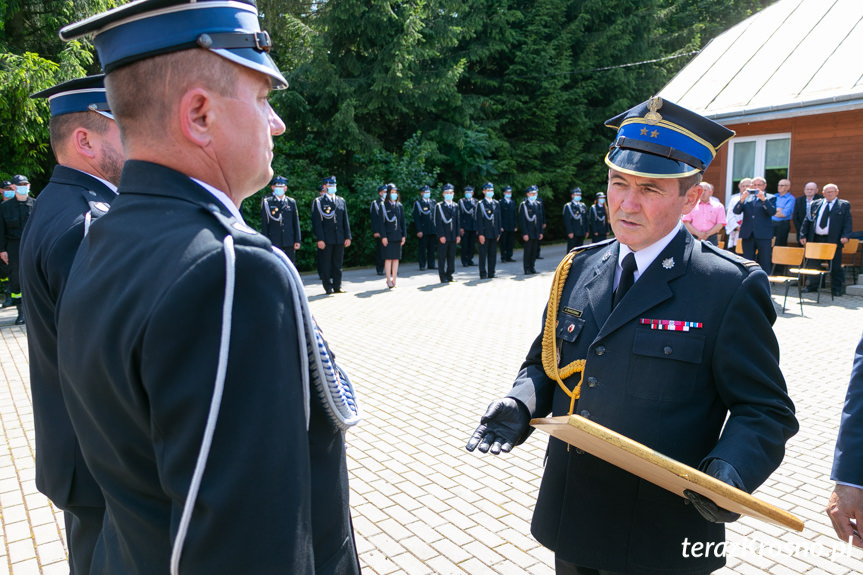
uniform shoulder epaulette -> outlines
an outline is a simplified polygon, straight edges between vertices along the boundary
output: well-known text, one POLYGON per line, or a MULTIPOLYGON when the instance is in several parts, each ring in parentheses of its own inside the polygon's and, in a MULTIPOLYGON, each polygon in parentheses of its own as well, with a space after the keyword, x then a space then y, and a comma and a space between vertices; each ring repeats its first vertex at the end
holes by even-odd
POLYGON ((248 245, 270 249, 271 243, 267 238, 243 222, 233 217, 228 217, 221 213, 221 211, 215 204, 207 204, 204 208, 224 229, 227 233, 233 237, 236 244, 243 245, 248 245))
POLYGON ((748 272, 760 269, 760 265, 756 262, 745 258, 737 254, 721 248, 709 242, 701 242, 703 249, 721 257, 738 265, 743 267, 748 272))
POLYGON ((617 240, 614 238, 609 239, 603 240, 601 241, 574 247, 569 253, 577 255, 581 253, 595 248, 607 246, 617 240))

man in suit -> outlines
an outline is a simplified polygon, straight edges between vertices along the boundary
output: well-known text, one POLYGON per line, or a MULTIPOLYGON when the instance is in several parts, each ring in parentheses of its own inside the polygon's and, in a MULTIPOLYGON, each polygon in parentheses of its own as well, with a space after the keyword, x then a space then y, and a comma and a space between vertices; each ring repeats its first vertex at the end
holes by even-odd
POLYGON ((431 199, 430 187, 426 185, 420 189, 420 197, 414 202, 413 211, 413 219, 418 240, 418 261, 420 270, 431 269, 436 269, 435 259, 436 243, 434 220, 435 200, 431 199))
POLYGON ((497 254, 497 248, 502 228, 501 215, 498 201, 494 199, 494 185, 489 182, 483 185, 482 191, 484 197, 477 203, 476 216, 476 223, 479 246, 479 270, 481 279, 491 278, 495 277, 497 254))
POLYGON ((539 242, 543 238, 542 223, 542 213, 538 199, 538 189, 537 185, 532 185, 525 191, 525 200, 521 202, 518 210, 519 226, 521 232, 524 249, 523 254, 523 270, 525 275, 534 275, 538 273, 535 268, 539 247, 539 242))
POLYGON ((440 283, 450 283, 454 281, 453 277, 455 261, 456 248, 462 239, 459 232, 460 216, 459 206, 453 201, 454 193, 454 185, 447 183, 442 188, 442 195, 443 201, 437 203, 434 218, 436 236, 438 240, 438 270, 440 283))
POLYGON ((474 247, 476 239, 476 212, 477 200, 473 197, 474 193, 474 189, 471 185, 464 188, 464 196, 458 201, 459 211, 459 219, 461 242, 461 258, 462 266, 465 267, 476 265, 473 260, 475 248, 474 247))
POLYGON ((792 218, 799 243, 803 224, 811 210, 811 203, 815 200, 824 197, 819 193, 816 182, 808 182, 804 188, 803 195, 796 198, 792 218))
POLYGON ((760 177, 752 178, 753 188, 742 191, 738 202, 733 208, 734 213, 743 215, 740 228, 739 237, 743 244, 743 256, 749 260, 756 261, 766 273, 771 273, 772 261, 773 217, 776 212, 775 202, 766 193, 766 180, 760 177))
POLYGON ((512 189, 510 185, 503 188, 503 199, 499 202, 501 214, 502 233, 501 234, 501 262, 514 262, 513 256, 514 240, 517 229, 517 204, 512 198, 512 189))
POLYGON ((563 211, 563 215, 565 231, 567 235, 567 251, 582 245, 588 232, 587 211, 586 205, 581 201, 582 197, 582 192, 579 186, 571 190, 571 201, 564 206, 563 211))
POLYGON ((835 450, 831 478, 836 484, 826 510, 829 517, 839 538, 858 547, 863 547, 863 540, 860 530, 863 525, 863 459, 860 455, 863 450, 863 338, 860 339, 856 351, 842 415, 835 450))
POLYGON ((345 200, 336 195, 337 188, 335 176, 329 176, 321 182, 326 191, 313 201, 311 217, 312 221, 312 228, 317 244, 317 254, 319 265, 319 272, 326 294, 339 293, 345 293, 341 286, 344 251, 351 243, 351 234, 349 221, 345 200))
POLYGON ((48 131, 57 163, 48 184, 39 194, 21 240, 21 287, 27 297, 23 302, 28 328, 30 379, 36 437, 36 486, 64 513, 71 574, 89 574, 92 555, 102 527, 105 505, 101 490, 84 462, 61 392, 58 365, 55 311, 78 247, 92 221, 105 213, 115 197, 124 160, 119 130, 108 108, 102 75, 68 81, 35 94, 33 98, 49 98, 51 116, 48 131))
MULTIPOLYGON (((618 132, 605 161, 608 166, 608 214, 616 239, 572 250, 557 268, 542 332, 534 342, 508 396, 491 403, 466 449, 506 453, 528 436, 531 417, 578 414, 745 491, 755 490, 781 462, 786 440, 797 431, 797 423, 778 362, 778 345, 771 326, 776 317, 766 276, 760 268, 706 242, 695 241, 679 220, 699 201, 701 173, 734 132, 669 102, 653 98, 606 122, 618 132), (710 301, 705 304, 704 291, 710 289, 710 301)), ((557 574, 595 575, 609 573, 708 574, 725 564, 725 556, 688 554, 683 551, 685 541, 699 541, 711 548, 724 540, 724 523, 738 517, 693 492, 684 499, 552 437, 531 528, 538 541, 555 552, 557 574)))
MULTIPOLYGON (((842 294, 844 283, 844 271, 842 267, 842 247, 847 243, 852 231, 852 217, 850 204, 847 200, 838 199, 839 189, 837 185, 830 183, 822 188, 823 199, 812 202, 809 215, 803 223, 801 233, 800 244, 805 245, 808 241, 837 244, 836 252, 831 264, 831 291, 834 296, 842 294)), ((814 283, 807 286, 807 291, 815 291, 818 287, 814 283)))
POLYGON ((272 573, 357 575, 359 567, 350 524, 344 432, 319 384, 326 346, 316 329, 295 266, 261 234, 244 224, 239 205, 270 181, 273 140, 285 127, 268 103, 270 90, 288 84, 269 56, 270 36, 261 30, 253 3, 179 0, 145 0, 124 5, 60 30, 66 41, 90 34, 105 72, 108 101, 121 131, 126 161, 116 201, 83 239, 58 306, 58 356, 62 391, 87 465, 104 493, 107 507, 102 534, 94 552, 91 573, 272 573))
POLYGON ((301 248, 301 233, 297 205, 294 199, 286 196, 287 180, 281 176, 276 176, 273 180, 271 186, 271 193, 262 199, 261 212, 261 226, 262 234, 266 236, 274 246, 278 247, 295 263, 295 251, 301 248))
POLYGON ((30 195, 30 183, 26 176, 16 174, 12 179, 14 194, 13 198, 0 204, 0 259, 8 266, 10 295, 14 306, 19 310, 14 325, 23 325, 25 321, 22 305, 22 293, 20 285, 20 248, 21 236, 32 211, 34 200, 30 195))
POLYGON ((600 242, 606 239, 610 227, 609 226, 606 207, 605 205, 606 199, 604 192, 600 192, 595 195, 595 200, 588 212, 588 221, 589 235, 593 243, 600 242))

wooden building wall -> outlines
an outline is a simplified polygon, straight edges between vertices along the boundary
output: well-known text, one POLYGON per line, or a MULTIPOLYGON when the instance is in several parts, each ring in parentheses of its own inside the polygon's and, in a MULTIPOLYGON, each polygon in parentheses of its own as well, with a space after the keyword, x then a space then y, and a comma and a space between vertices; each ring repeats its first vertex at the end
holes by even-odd
MULTIPOLYGON (((863 110, 851 111, 748 123, 728 125, 740 137, 765 135, 775 133, 791 133, 789 175, 794 196, 802 196, 804 185, 810 181, 816 182, 820 188, 829 182, 839 186, 839 197, 849 201, 851 205, 854 231, 863 230, 863 110)), ((724 146, 706 172, 704 179, 714 184, 717 198, 725 201, 728 150, 728 146, 724 146)))

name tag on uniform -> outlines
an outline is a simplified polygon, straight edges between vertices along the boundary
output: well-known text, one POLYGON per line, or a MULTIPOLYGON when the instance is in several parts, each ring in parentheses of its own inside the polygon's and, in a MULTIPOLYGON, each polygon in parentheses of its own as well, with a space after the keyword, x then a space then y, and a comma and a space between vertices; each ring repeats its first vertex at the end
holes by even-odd
POLYGON ((583 314, 582 310, 578 310, 568 307, 564 307, 562 311, 566 314, 569 315, 579 318, 581 318, 583 314))

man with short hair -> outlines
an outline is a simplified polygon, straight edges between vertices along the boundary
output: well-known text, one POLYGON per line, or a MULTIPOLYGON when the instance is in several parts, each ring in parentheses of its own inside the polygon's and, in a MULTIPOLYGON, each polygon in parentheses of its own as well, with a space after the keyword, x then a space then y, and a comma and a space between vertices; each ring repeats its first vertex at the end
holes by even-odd
POLYGON ((355 575, 360 572, 350 523, 344 431, 354 420, 338 397, 350 387, 316 328, 297 269, 268 239, 243 223, 239 204, 271 181, 273 138, 286 128, 267 101, 271 90, 287 84, 268 54, 270 43, 251 2, 145 0, 127 4, 60 30, 66 41, 90 34, 106 74, 107 99, 120 128, 126 160, 117 198, 81 243, 57 310, 58 354, 62 391, 87 464, 103 491, 107 506, 102 535, 93 557, 91 574, 148 573, 271 573, 355 575))
POLYGON ((437 203, 434 217, 436 236, 438 240, 438 269, 440 283, 452 283, 454 270, 456 249, 461 240, 460 230, 460 210, 458 204, 453 201, 454 195, 454 185, 447 183, 442 188, 442 195, 443 201, 437 203))
POLYGON ((498 201, 494 199, 494 185, 489 181, 482 188, 483 198, 477 203, 476 216, 477 237, 479 244, 479 271, 481 279, 491 278, 495 277, 497 255, 497 248, 502 228, 501 215, 498 201))
POLYGON ((436 249, 436 243, 434 220, 435 200, 431 199, 430 186, 424 185, 419 189, 419 196, 413 205, 413 219, 418 240, 418 261, 420 270, 431 269, 436 269, 435 259, 436 249))
POLYGON ((756 261, 766 273, 770 273, 772 265, 772 250, 773 228, 772 217, 776 212, 775 202, 766 193, 766 180, 760 176, 752 179, 753 187, 742 191, 738 202, 733 208, 734 213, 743 215, 739 236, 743 243, 743 256, 749 260, 756 261))
POLYGON ((565 231, 567 235, 567 252, 576 247, 583 245, 585 237, 588 231, 588 225, 587 206, 581 201, 582 197, 582 192, 580 186, 571 190, 571 201, 564 206, 563 211, 563 215, 565 231))
POLYGON ((473 197, 474 188, 469 185, 464 187, 464 196, 458 201, 459 213, 459 232, 461 239, 461 262, 463 267, 467 267, 476 265, 473 260, 475 248, 476 234, 476 219, 477 199, 473 197))
POLYGON ((538 255, 539 243, 543 237, 542 222, 542 214, 538 199, 538 186, 530 185, 525 192, 525 200, 521 202, 518 212, 519 221, 518 225, 521 232, 523 244, 523 270, 525 275, 534 275, 538 273, 535 267, 538 255))
POLYGON ((814 182, 809 182, 804 186, 803 195, 796 199, 793 214, 793 220, 798 242, 800 241, 803 223, 810 211, 812 202, 823 197, 818 190, 818 185, 814 182))
POLYGON ((515 234, 517 230, 517 204, 512 198, 512 189, 510 185, 503 188, 503 198, 499 201, 501 216, 501 224, 502 228, 501 239, 501 262, 514 262, 513 254, 515 234))
POLYGON ((0 204, 0 260, 8 265, 10 295, 14 306, 18 308, 18 314, 14 325, 23 325, 25 321, 22 305, 22 293, 20 285, 20 262, 19 257, 21 236, 30 215, 35 200, 29 195, 30 189, 30 183, 26 176, 16 174, 11 181, 15 193, 14 198, 0 204))
MULTIPOLYGON (((93 221, 105 214, 114 198, 124 162, 119 130, 108 109, 102 74, 65 82, 31 96, 49 99, 51 117, 49 121, 50 142, 57 162, 48 185, 39 194, 21 238, 20 265, 24 309, 28 324, 29 365, 36 441, 36 486, 64 513, 71 574, 89 574, 94 549, 101 531, 105 505, 101 490, 83 460, 80 447, 66 408, 60 385, 57 344, 56 308, 78 247, 93 221)), ((110 294, 99 294, 98 300, 110 302, 110 294)))
MULTIPOLYGON (((797 431, 797 423, 779 366, 778 345, 771 326, 776 316, 766 275, 760 268, 706 242, 696 242, 679 221, 699 200, 701 174, 733 131, 672 103, 653 98, 606 122, 618 132, 605 159, 608 169, 608 214, 616 239, 572 250, 558 266, 543 320, 544 328, 533 343, 508 395, 491 403, 466 447, 496 454, 509 451, 528 437, 531 417, 579 415, 745 491, 752 492, 781 464, 787 439, 797 431)), ((553 551, 558 575, 653 574, 706 575, 725 565, 724 555, 686 553, 685 540, 723 547, 726 523, 738 517, 692 491, 681 497, 552 437, 530 530, 539 542, 553 551)))
POLYGON ((688 214, 684 214, 681 219, 688 231, 697 239, 710 242, 717 246, 718 233, 726 224, 725 211, 724 207, 712 197, 714 188, 712 184, 702 181, 699 185, 701 190, 699 200, 688 214))
POLYGON ((261 222, 262 234, 268 237, 274 246, 279 247, 289 258, 292 262, 296 263, 295 252, 301 248, 301 233, 297 205, 293 198, 286 196, 287 180, 281 176, 276 176, 273 180, 271 186, 271 193, 262 199, 261 210, 261 222))
MULTIPOLYGON (((2 287, 2 292, 5 298, 2 304, 2 309, 14 306, 14 302, 11 297, 9 286, 9 266, 0 258, 0 287, 2 287)), ((15 197, 15 188, 10 180, 3 180, 0 184, 0 190, 3 194, 1 202, 7 202, 15 197)))
POLYGON ((780 179, 777 185, 778 194, 774 198, 776 211, 772 218, 775 242, 774 246, 787 246, 787 241, 788 237, 795 204, 795 197, 790 193, 791 185, 790 179, 780 179))
POLYGON ((609 226, 605 204, 606 200, 606 196, 604 192, 598 192, 595 197, 594 202, 591 206, 588 212, 588 221, 589 237, 593 243, 604 241, 610 228, 609 226))
MULTIPOLYGON (((852 229, 852 217, 850 203, 842 199, 838 199, 839 187, 833 183, 829 183, 822 188, 823 199, 812 202, 808 218, 804 221, 801 232, 800 243, 805 246, 806 242, 832 243, 837 245, 835 254, 831 264, 831 292, 833 296, 842 295, 844 287, 844 271, 842 267, 842 248, 848 242, 852 229)), ((807 291, 816 291, 818 279, 813 277, 809 281, 807 291)))
POLYGON ((319 273, 326 294, 339 293, 345 293, 341 286, 344 251, 351 243, 351 230, 345 200, 336 195, 337 188, 335 176, 329 176, 322 181, 323 193, 312 202, 312 230, 317 242, 317 254, 319 266, 319 273))

